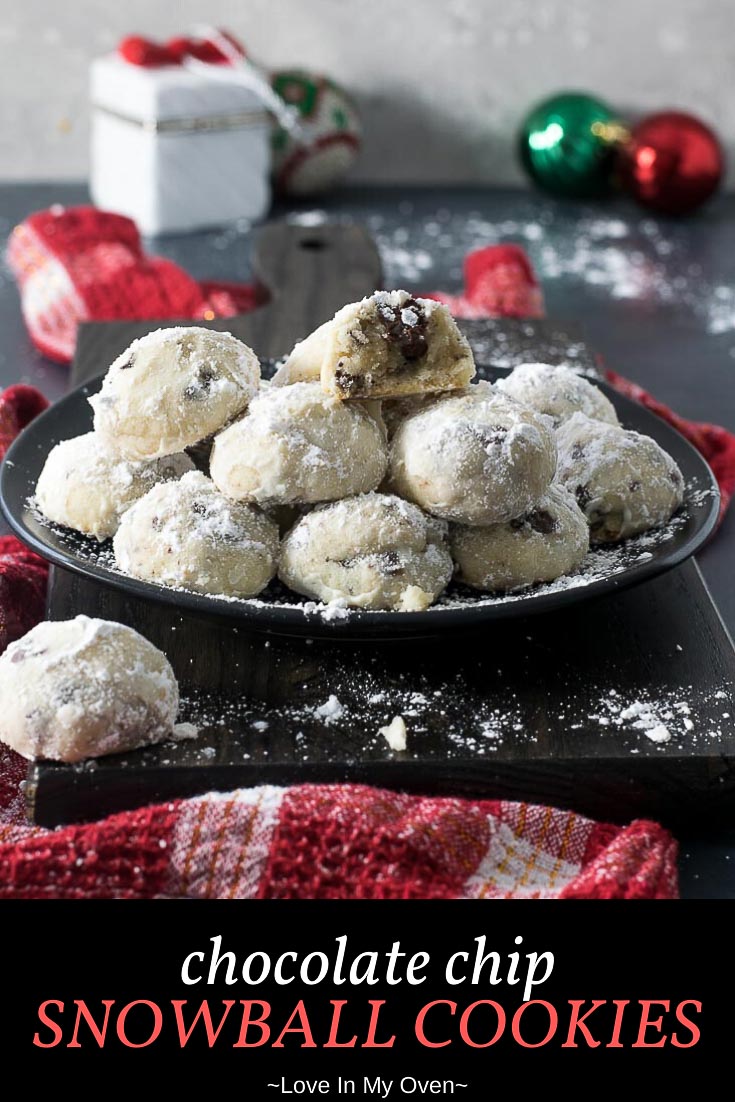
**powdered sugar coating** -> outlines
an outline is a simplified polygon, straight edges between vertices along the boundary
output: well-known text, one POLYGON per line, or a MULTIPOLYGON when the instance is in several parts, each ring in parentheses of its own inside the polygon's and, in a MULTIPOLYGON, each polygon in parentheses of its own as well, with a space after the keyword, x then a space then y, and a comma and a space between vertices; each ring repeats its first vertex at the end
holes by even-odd
POLYGON ((7 649, 0 659, 0 698, 3 704, 0 732, 3 741, 29 760, 44 759, 71 762, 137 748, 172 737, 179 706, 178 684, 165 655, 131 628, 116 623, 79 616, 69 621, 41 623, 7 649))
POLYGON ((525 516, 501 525, 481 527, 450 526, 450 541, 459 579, 474 588, 491 592, 509 591, 541 582, 550 582, 573 571, 582 562, 589 548, 589 532, 586 520, 571 493, 558 483, 552 483, 546 495, 525 516))
POLYGON ((618 425, 618 417, 610 400, 586 378, 566 366, 555 366, 539 363, 527 363, 518 366, 506 377, 496 383, 499 389, 540 413, 551 417, 556 427, 576 412, 581 412, 591 418, 618 425))
POLYGON ((153 460, 131 461, 110 452, 96 433, 88 433, 56 444, 48 455, 36 487, 36 503, 47 518, 102 541, 115 535, 123 512, 157 483, 177 479, 195 466, 184 453, 153 460))
POLYGON ((194 592, 239 597, 253 597, 266 586, 275 573, 279 545, 277 524, 255 507, 230 501, 221 494, 207 477, 195 470, 178 481, 157 485, 125 513, 113 544, 116 563, 124 573, 163 585, 185 588, 194 592))
POLYGON ((135 341, 110 367, 99 393, 89 400, 95 412, 95 430, 110 447, 129 459, 137 460, 173 454, 195 444, 219 430, 245 409, 259 387, 260 365, 254 352, 230 334, 192 326, 156 330, 135 341))
POLYGON ((267 507, 286 504, 306 504, 332 500, 373 490, 379 485, 387 470, 388 456, 381 422, 377 421, 358 403, 345 403, 323 392, 319 383, 301 382, 263 392, 252 401, 246 415, 215 438, 210 463, 211 477, 220 490, 233 500, 255 502, 267 507))
POLYGON ((452 577, 452 561, 446 546, 446 524, 424 515, 416 506, 393 495, 370 493, 318 507, 302 518, 283 540, 279 576, 295 592, 327 602, 341 600, 348 606, 368 609, 423 610, 433 602, 452 577))
POLYGON ((682 503, 684 492, 683 476, 674 460, 650 437, 591 419, 577 412, 557 431, 559 451, 559 479, 575 496, 590 525, 591 542, 612 542, 665 524, 682 503))
POLYGON ((468 525, 500 524, 528 512, 548 489, 556 469, 556 445, 553 432, 544 418, 482 380, 456 395, 441 396, 429 406, 406 418, 399 426, 392 441, 390 457, 390 483, 393 490, 434 515, 468 525))

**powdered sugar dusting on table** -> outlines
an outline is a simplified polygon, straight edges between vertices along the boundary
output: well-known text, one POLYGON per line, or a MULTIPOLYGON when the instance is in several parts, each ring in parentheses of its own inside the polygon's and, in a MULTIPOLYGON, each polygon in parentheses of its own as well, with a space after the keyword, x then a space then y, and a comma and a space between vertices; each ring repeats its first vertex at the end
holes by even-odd
MULTIPOLYGON (((387 286, 406 284, 420 292, 447 280, 436 280, 434 272, 444 271, 458 287, 462 280, 462 263, 468 250, 515 240, 526 249, 543 285, 550 287, 556 279, 579 282, 594 294, 619 300, 634 299, 689 310, 711 335, 735 332, 735 289, 731 284, 708 278, 699 265, 690 260, 685 228, 634 213, 624 219, 590 206, 572 222, 569 215, 553 204, 518 198, 515 217, 491 219, 477 209, 466 213, 439 207, 422 215, 410 201, 401 202, 395 216, 368 212, 364 221, 379 247, 387 286)), ((290 220, 306 226, 317 226, 336 216, 317 209, 293 214, 290 220)), ((353 217, 342 216, 344 222, 354 221, 353 217)))

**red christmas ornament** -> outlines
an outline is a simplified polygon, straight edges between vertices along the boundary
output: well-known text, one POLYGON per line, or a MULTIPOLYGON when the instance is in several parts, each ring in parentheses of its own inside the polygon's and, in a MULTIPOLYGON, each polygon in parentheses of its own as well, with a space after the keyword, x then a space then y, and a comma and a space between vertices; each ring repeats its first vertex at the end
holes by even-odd
POLYGON ((696 209, 714 193, 720 183, 724 169, 723 151, 714 132, 698 119, 684 112, 668 111, 648 116, 635 126, 621 152, 620 174, 622 186, 644 206, 664 214, 686 214, 696 209))

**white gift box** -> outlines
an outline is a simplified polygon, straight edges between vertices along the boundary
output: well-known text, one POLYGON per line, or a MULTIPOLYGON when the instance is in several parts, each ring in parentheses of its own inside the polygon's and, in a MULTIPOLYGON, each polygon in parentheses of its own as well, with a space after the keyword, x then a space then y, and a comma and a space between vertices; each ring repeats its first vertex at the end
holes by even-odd
POLYGON ((181 232, 225 224, 240 219, 255 221, 265 216, 270 202, 270 123, 259 96, 224 66, 199 66, 196 71, 178 65, 144 69, 113 54, 95 60, 91 72, 92 127, 90 188, 96 206, 132 217, 143 234, 181 232), (209 77, 205 69, 219 70, 209 77))

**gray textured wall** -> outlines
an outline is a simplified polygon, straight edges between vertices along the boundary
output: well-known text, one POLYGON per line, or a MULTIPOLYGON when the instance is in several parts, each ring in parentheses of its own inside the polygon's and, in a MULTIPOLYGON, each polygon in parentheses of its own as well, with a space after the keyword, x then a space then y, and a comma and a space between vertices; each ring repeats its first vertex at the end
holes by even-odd
POLYGON ((272 67, 297 63, 326 71, 354 91, 364 114, 367 141, 355 177, 364 180, 477 181, 510 182, 519 179, 512 139, 519 119, 531 101, 563 86, 594 90, 614 103, 643 110, 673 105, 694 110, 717 128, 731 154, 735 144, 735 5, 729 0, 228 0, 0 0, 0 178, 71 178, 84 176, 87 162, 87 66, 91 58, 111 48, 122 35, 135 31, 165 38, 203 19, 231 28, 247 42, 253 55, 272 67))

